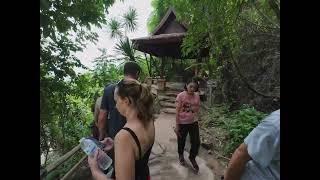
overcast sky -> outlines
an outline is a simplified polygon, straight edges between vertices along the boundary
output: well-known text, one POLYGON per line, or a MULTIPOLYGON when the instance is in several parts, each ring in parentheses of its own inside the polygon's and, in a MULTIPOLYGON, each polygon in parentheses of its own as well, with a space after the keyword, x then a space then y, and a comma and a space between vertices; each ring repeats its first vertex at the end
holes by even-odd
MULTIPOLYGON (((130 6, 136 9, 138 17, 137 16, 138 27, 136 31, 132 33, 128 33, 128 37, 131 38, 143 37, 148 36, 147 27, 147 20, 151 13, 152 8, 151 7, 151 0, 126 0, 123 2, 117 0, 112 7, 108 9, 109 13, 107 16, 107 20, 113 17, 119 18, 126 12, 127 12, 130 6)), ((87 48, 80 52, 76 53, 76 56, 80 59, 81 63, 89 68, 93 68, 93 62, 94 58, 99 56, 100 52, 97 48, 107 48, 107 54, 117 54, 114 52, 114 48, 116 41, 109 38, 110 34, 106 28, 101 29, 95 28, 94 29, 99 35, 98 41, 96 44, 90 43, 87 44, 87 48)), ((83 70, 76 69, 77 72, 83 72, 83 70)))

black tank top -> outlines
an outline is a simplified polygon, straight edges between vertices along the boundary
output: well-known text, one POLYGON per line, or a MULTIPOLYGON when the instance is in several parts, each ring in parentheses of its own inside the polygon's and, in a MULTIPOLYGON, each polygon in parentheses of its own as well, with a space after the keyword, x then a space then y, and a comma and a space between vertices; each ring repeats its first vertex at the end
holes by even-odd
POLYGON ((123 127, 122 129, 127 130, 131 135, 135 141, 138 147, 139 151, 139 159, 135 161, 135 180, 150 180, 150 174, 148 164, 149 157, 153 146, 153 143, 152 145, 146 152, 142 157, 141 147, 140 143, 136 135, 131 129, 127 127, 123 127))

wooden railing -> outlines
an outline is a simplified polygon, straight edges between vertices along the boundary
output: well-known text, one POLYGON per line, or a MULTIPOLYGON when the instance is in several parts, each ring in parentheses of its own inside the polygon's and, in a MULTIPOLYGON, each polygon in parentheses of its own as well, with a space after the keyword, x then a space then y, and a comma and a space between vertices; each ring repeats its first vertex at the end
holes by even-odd
POLYGON ((79 162, 72 167, 61 179, 61 180, 65 180, 69 179, 69 178, 73 173, 80 165, 86 158, 88 156, 84 155, 79 162))
MULTIPOLYGON (((80 145, 77 145, 71 150, 65 154, 57 160, 51 164, 42 169, 40 169, 40 179, 44 179, 47 175, 58 167, 71 157, 77 152, 79 151, 80 147, 80 145)), ((86 155, 85 154, 77 164, 76 164, 66 173, 62 179, 64 180, 68 178, 79 166, 81 163, 86 157, 86 155)))

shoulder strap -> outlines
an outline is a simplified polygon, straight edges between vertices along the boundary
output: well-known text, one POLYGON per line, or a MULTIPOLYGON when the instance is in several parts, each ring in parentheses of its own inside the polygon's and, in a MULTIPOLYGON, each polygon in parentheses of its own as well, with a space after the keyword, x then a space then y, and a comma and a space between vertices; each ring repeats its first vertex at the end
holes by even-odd
POLYGON ((122 129, 127 130, 131 135, 135 141, 138 147, 139 151, 139 159, 141 159, 141 148, 140 143, 136 135, 131 129, 127 127, 123 127, 122 129))

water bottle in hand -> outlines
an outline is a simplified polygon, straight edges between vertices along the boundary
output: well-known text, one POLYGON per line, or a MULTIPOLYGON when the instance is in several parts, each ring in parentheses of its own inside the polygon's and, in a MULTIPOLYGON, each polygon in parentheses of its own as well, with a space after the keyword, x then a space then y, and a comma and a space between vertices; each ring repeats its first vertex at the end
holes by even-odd
MULTIPOLYGON (((89 156, 93 156, 94 154, 99 148, 96 144, 95 142, 90 139, 84 138, 83 138, 78 142, 80 142, 80 146, 83 151, 89 156)), ((104 151, 100 151, 98 157, 98 163, 99 167, 103 170, 107 170, 111 165, 112 164, 112 160, 104 151)))

